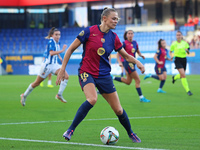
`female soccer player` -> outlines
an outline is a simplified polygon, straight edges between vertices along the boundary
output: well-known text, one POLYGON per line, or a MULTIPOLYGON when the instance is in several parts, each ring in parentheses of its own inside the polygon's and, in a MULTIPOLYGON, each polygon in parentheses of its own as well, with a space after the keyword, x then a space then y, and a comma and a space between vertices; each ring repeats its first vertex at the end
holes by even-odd
POLYGON ((167 71, 165 65, 165 60, 168 59, 166 60, 171 60, 172 62, 172 59, 167 58, 167 53, 166 44, 165 40, 161 39, 158 42, 158 49, 155 55, 154 56, 155 62, 156 60, 155 71, 157 75, 153 75, 149 74, 144 77, 144 80, 151 77, 152 78, 162 81, 160 83, 159 89, 156 91, 159 93, 167 93, 161 89, 164 85, 165 81, 167 77, 167 71))
MULTIPOLYGON (((147 99, 143 96, 142 91, 140 87, 140 79, 135 67, 135 64, 133 63, 131 63, 123 59, 119 59, 119 55, 117 52, 117 58, 119 65, 124 67, 126 71, 126 78, 120 77, 113 77, 114 80, 125 83, 125 84, 130 85, 133 79, 135 80, 135 86, 140 99, 140 102, 149 102, 151 101, 147 99), (123 62, 123 66, 122 64, 123 62)), ((134 39, 133 41, 134 33, 132 30, 129 30, 124 33, 124 38, 123 47, 129 55, 133 56, 134 58, 136 53, 144 59, 146 58, 141 54, 137 43, 134 39)))
POLYGON ((144 67, 140 62, 130 55, 129 56, 123 48, 121 43, 117 35, 110 30, 115 28, 119 20, 118 14, 116 10, 112 8, 105 8, 101 15, 101 24, 85 28, 77 37, 67 50, 63 60, 62 66, 57 77, 56 84, 60 84, 61 80, 66 77, 64 72, 71 55, 77 47, 78 47, 83 43, 83 56, 82 60, 80 64, 79 73, 79 79, 81 87, 85 95, 86 100, 79 108, 70 127, 68 129, 63 135, 66 140, 70 140, 73 133, 75 129, 79 124, 85 117, 89 111, 95 104, 97 101, 97 93, 95 87, 96 86, 104 98, 109 104, 115 113, 118 117, 120 122, 126 130, 130 139, 134 142, 142 142, 135 134, 132 130, 130 124, 129 119, 125 111, 122 107, 119 100, 112 78, 110 74, 111 68, 109 62, 109 56, 113 50, 113 49, 118 52, 128 61, 132 63, 135 63, 143 74, 145 70, 144 67))
POLYGON ((188 43, 181 39, 183 39, 182 33, 179 31, 177 31, 176 36, 177 40, 174 42, 172 44, 170 48, 170 54, 171 60, 173 57, 172 53, 174 50, 175 61, 174 61, 176 69, 178 70, 179 74, 172 76, 172 83, 174 84, 177 79, 181 79, 182 84, 186 91, 189 96, 193 95, 192 94, 189 88, 185 73, 186 69, 187 60, 186 57, 186 53, 190 54, 189 53, 190 48, 188 43))
MULTIPOLYGON (((60 50, 60 46, 59 41, 61 34, 59 30, 57 28, 53 27, 54 28, 51 28, 47 37, 49 40, 47 48, 47 55, 44 61, 41 66, 41 68, 37 77, 35 81, 29 85, 25 92, 19 96, 21 96, 21 102, 22 106, 25 106, 25 102, 27 97, 32 91, 35 87, 36 87, 51 73, 57 75, 61 67, 62 66, 57 63, 58 55, 63 52, 64 52, 67 46, 65 45, 64 44, 62 50, 60 50)), ((58 93, 56 96, 56 99, 58 99, 62 102, 65 103, 67 102, 63 97, 62 95, 65 88, 66 88, 69 76, 68 75, 66 71, 64 71, 65 77, 61 83, 60 86, 58 93)))

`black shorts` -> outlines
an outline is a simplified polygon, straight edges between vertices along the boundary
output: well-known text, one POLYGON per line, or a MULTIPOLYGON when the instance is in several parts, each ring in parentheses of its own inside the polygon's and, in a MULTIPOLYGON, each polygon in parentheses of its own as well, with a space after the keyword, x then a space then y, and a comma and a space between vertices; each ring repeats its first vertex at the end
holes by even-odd
POLYGON ((174 60, 175 65, 175 69, 185 68, 183 69, 186 70, 187 59, 185 58, 175 57, 175 62, 174 60))

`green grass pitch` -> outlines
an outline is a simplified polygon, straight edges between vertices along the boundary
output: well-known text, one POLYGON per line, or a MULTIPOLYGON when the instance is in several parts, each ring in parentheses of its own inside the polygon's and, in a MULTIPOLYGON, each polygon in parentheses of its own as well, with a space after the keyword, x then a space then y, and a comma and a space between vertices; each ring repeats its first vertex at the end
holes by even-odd
MULTIPOLYGON (((151 100, 151 103, 140 103, 133 81, 130 86, 114 81, 122 105, 129 116, 133 131, 141 138, 142 143, 132 143, 128 137, 124 129, 119 122, 116 116, 102 96, 98 94, 98 100, 94 108, 90 111, 85 119, 77 128, 69 143, 62 136, 71 123, 79 106, 85 101, 85 97, 79 85, 77 76, 70 76, 67 88, 65 90, 63 96, 67 99, 68 103, 62 103, 55 99, 59 86, 55 86, 54 88, 38 87, 31 93, 27 99, 25 108, 20 105, 20 94, 24 92, 28 85, 35 80, 36 76, 0 76, 0 150, 37 150, 41 149, 54 150, 60 149, 77 150, 85 150, 128 149, 160 149, 183 150, 200 150, 200 75, 188 75, 187 77, 190 88, 194 95, 189 97, 183 88, 180 80, 173 85, 171 82, 171 76, 168 77, 163 89, 168 93, 162 94, 156 92, 159 85, 159 81, 152 79, 143 80, 144 76, 140 76, 141 80, 141 86, 143 94, 146 98, 151 100), (107 126, 113 126, 118 130, 120 135, 118 143, 111 147, 105 147, 100 140, 100 131, 107 126), (83 145, 87 143, 91 145, 83 145)), ((53 76, 52 82, 55 85, 56 76, 53 76)), ((46 85, 47 81, 43 84, 46 85)))

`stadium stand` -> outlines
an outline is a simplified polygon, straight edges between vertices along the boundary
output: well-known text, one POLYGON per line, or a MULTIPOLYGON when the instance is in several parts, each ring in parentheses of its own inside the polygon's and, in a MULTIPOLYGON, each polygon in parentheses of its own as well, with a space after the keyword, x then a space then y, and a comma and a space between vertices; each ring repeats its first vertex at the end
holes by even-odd
MULTIPOLYGON (((10 53, 16 54, 21 53, 43 53, 46 48, 47 42, 48 40, 45 39, 45 36, 47 36, 49 29, 45 28, 46 29, 2 29, 0 33, 0 38, 2 39, 0 42, 0 51, 5 54, 10 53)), ((161 38, 165 39, 167 43, 167 45, 170 45, 175 39, 176 31, 157 31, 155 32, 135 32, 134 38, 138 43, 141 51, 155 51, 157 48, 157 41, 161 38)), ((72 28, 62 28, 60 29, 61 33, 61 39, 60 41, 61 45, 64 44, 70 45, 79 33, 84 28, 74 27, 72 28)), ((123 37, 124 32, 126 29, 126 25, 118 25, 114 32, 116 32, 122 42, 124 40, 123 37)), ((191 31, 195 31, 194 26, 181 26, 180 29, 184 36, 187 36, 187 32, 191 31)), ((80 46, 77 52, 78 52, 82 51, 80 46)))

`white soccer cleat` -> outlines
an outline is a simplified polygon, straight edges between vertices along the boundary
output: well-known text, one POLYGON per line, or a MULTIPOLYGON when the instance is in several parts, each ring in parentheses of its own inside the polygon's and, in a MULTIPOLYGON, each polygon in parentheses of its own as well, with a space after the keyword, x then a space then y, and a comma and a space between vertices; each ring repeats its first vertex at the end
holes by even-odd
POLYGON ((55 98, 59 100, 64 103, 68 102, 62 97, 64 96, 60 95, 57 94, 55 98))
POLYGON ((26 106, 25 105, 26 98, 24 97, 24 93, 20 95, 21 99, 21 101, 20 101, 22 106, 26 106))

